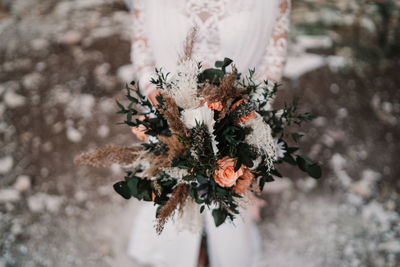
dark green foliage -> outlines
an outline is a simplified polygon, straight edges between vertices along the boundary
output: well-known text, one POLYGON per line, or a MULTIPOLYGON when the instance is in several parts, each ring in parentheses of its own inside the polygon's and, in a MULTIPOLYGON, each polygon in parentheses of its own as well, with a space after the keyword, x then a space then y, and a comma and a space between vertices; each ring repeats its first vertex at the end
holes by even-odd
POLYGON ((217 86, 220 84, 220 81, 224 76, 227 72, 226 71, 226 67, 227 67, 233 62, 230 58, 226 58, 222 61, 216 61, 215 63, 215 67, 217 68, 212 68, 206 69, 198 75, 198 82, 201 83, 208 82, 217 86))
MULTIPOLYGON (((128 106, 126 107, 117 101, 117 104, 120 109, 117 113, 126 115, 126 119, 123 123, 131 127, 138 127, 139 125, 143 125, 147 128, 146 134, 153 136, 161 135, 164 136, 170 136, 171 134, 167 122, 160 112, 156 109, 154 107, 148 99, 140 93, 139 86, 138 84, 136 87, 133 81, 130 86, 126 84, 126 90, 127 92, 126 97, 129 102, 128 106), (138 118, 143 115, 144 119, 142 121, 138 118), (133 116, 137 116, 137 118, 133 120, 133 116)), ((161 106, 163 104, 163 100, 161 96, 158 96, 158 100, 161 106)))
POLYGON ((301 155, 297 155, 296 160, 296 162, 298 166, 302 171, 306 172, 313 178, 318 179, 320 178, 322 174, 320 166, 316 163, 315 164, 312 160, 305 156, 301 155))

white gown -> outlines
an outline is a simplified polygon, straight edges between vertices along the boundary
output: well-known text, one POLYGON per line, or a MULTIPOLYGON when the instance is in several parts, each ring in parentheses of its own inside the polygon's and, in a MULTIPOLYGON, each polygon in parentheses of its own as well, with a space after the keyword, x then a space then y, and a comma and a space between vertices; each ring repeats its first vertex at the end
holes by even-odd
MULTIPOLYGON (((202 62, 205 67, 213 66, 215 61, 228 57, 232 59, 240 72, 245 73, 251 68, 256 68, 259 77, 279 81, 281 77, 286 55, 286 38, 289 26, 290 0, 133 0, 133 23, 132 60, 137 78, 141 85, 143 93, 147 95, 152 88, 147 86, 151 77, 153 77, 155 67, 171 72, 175 71, 178 59, 183 50, 184 40, 193 26, 197 27, 197 37, 193 53, 194 58, 202 62)), ((190 211, 190 205, 186 208, 185 217, 168 222, 163 233, 159 236, 154 232, 155 210, 151 203, 144 203, 136 214, 127 253, 139 263, 159 267, 195 267, 197 263, 202 233, 206 233, 209 259, 211 267, 228 267, 257 266, 261 253, 261 241, 257 232, 257 227, 245 209, 241 210, 242 217, 237 217, 234 224, 225 223, 216 229, 210 211, 206 210, 202 215, 198 214, 198 207, 190 211), (193 226, 191 230, 185 229, 182 224, 193 226)))

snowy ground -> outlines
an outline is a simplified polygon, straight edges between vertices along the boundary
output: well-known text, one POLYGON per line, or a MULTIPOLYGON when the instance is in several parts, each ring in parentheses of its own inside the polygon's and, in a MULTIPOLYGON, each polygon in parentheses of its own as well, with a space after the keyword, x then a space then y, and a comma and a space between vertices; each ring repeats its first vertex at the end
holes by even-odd
MULTIPOLYGON (((115 124, 118 120, 114 100, 122 96, 122 80, 129 79, 129 51, 130 17, 122 1, 116 0, 57 0, 3 0, 0 5, 0 266, 136 266, 125 254, 126 244, 136 207, 136 203, 123 200, 112 190, 112 184, 120 179, 122 174, 118 168, 97 170, 73 165, 72 160, 76 154, 107 143, 118 144, 136 141, 126 129, 115 124)), ((361 74, 350 69, 337 71, 337 67, 345 65, 344 59, 329 55, 330 40, 302 37, 293 45, 282 93, 277 100, 277 106, 294 94, 300 96, 305 107, 321 117, 307 125, 308 136, 302 152, 322 161, 325 178, 317 182, 299 172, 283 171, 287 178, 267 186, 264 196, 268 203, 260 227, 264 240, 265 257, 261 266, 400 266, 400 220, 399 145, 400 83, 395 64, 384 71, 373 69, 361 74), (309 53, 314 49, 324 50, 323 56, 309 53)))

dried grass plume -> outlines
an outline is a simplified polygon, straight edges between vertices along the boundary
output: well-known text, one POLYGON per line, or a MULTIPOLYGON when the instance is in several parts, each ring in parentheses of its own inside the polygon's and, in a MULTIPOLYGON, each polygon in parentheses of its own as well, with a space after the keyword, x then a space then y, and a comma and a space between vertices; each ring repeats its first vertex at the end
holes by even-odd
POLYGON ((106 167, 116 163, 123 165, 127 165, 135 161, 139 156, 139 152, 143 150, 143 147, 139 146, 132 147, 116 146, 108 146, 108 147, 97 149, 94 152, 84 153, 74 158, 74 164, 87 165, 97 167, 106 167))

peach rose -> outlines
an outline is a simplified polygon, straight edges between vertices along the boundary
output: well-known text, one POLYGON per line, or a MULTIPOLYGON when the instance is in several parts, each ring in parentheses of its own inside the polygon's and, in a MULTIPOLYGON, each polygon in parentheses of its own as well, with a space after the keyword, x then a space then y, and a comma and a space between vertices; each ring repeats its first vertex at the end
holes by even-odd
POLYGON ((250 186, 254 178, 254 174, 250 171, 251 170, 245 169, 242 176, 238 179, 236 184, 233 189, 234 189, 237 194, 242 194, 246 192, 246 191, 250 186))
POLYGON ((220 186, 225 187, 231 187, 236 184, 237 179, 241 176, 243 175, 243 166, 241 166, 239 170, 235 172, 234 169, 234 161, 233 159, 226 156, 220 160, 217 161, 218 165, 217 170, 215 170, 214 177, 215 180, 220 186))
POLYGON ((252 113, 247 114, 244 116, 240 117, 236 123, 238 124, 242 123, 240 124, 243 124, 248 121, 256 118, 256 113, 254 112, 250 112, 252 113))
POLYGON ((215 103, 208 104, 208 108, 219 111, 222 111, 222 104, 219 100, 218 102, 213 102, 215 103))

